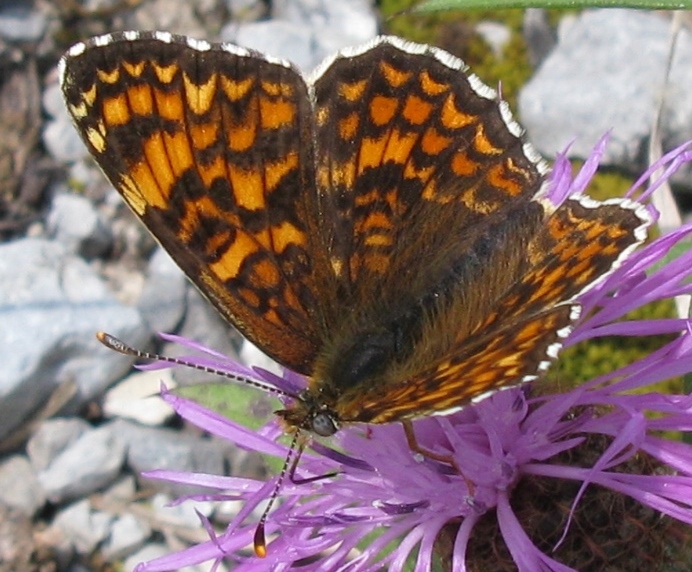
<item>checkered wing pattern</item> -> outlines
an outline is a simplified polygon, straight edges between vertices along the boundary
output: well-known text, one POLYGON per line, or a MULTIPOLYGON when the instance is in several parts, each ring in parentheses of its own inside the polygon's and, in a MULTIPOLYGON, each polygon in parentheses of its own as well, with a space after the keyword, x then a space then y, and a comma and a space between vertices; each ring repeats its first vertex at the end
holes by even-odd
MULTIPOLYGON (((456 256, 471 248, 477 229, 489 224, 489 219, 526 201, 538 191, 542 178, 535 160, 526 156, 516 123, 508 124, 495 95, 474 76, 465 74, 465 64, 450 55, 430 47, 389 39, 365 50, 347 51, 326 63, 316 72, 315 93, 317 184, 322 210, 330 214, 320 229, 330 247, 330 264, 357 300, 368 300, 373 294, 393 298, 399 295, 401 279, 424 266, 432 281, 439 279, 456 256), (446 221, 467 232, 454 234, 455 246, 448 246, 449 228, 439 224, 446 221)), ((423 295, 430 285, 413 281, 421 291, 410 293, 413 298, 423 295)))
POLYGON ((68 108, 88 148, 116 189, 191 279, 225 317, 278 362, 307 374, 321 344, 314 310, 317 303, 312 271, 308 202, 314 186, 312 147, 312 117, 305 81, 289 64, 264 59, 260 54, 232 46, 213 45, 158 33, 137 33, 98 38, 71 51, 63 61, 63 89, 68 108))

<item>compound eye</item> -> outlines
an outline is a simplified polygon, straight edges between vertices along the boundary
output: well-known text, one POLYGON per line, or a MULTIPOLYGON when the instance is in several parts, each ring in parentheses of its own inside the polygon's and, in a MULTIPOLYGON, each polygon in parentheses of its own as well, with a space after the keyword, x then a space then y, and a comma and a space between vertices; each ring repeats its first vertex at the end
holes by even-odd
POLYGON ((326 412, 318 412, 311 420, 311 430, 318 435, 325 437, 328 437, 336 433, 338 429, 335 420, 326 412))

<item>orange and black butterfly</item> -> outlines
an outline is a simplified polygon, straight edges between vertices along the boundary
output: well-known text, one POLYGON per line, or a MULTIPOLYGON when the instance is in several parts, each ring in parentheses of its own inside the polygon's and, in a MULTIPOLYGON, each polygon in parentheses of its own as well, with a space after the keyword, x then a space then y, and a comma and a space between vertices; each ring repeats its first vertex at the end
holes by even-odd
POLYGON ((387 36, 335 55, 306 77, 290 64, 231 44, 213 44, 164 33, 126 32, 99 37, 74 46, 61 61, 62 84, 67 107, 90 152, 123 198, 193 282, 227 320, 277 362, 309 378, 309 387, 278 415, 291 427, 330 436, 347 422, 383 423, 452 412, 493 392, 534 379, 548 367, 579 315, 577 296, 593 285, 645 238, 649 218, 644 208, 627 200, 598 202, 582 196, 569 198, 556 208, 547 198, 546 166, 524 141, 504 102, 454 57, 438 49, 387 36))

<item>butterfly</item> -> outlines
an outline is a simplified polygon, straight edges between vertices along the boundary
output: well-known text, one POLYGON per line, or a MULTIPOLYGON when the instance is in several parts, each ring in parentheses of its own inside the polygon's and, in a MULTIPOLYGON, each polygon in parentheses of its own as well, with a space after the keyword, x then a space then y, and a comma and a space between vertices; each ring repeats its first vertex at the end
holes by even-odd
POLYGON ((348 423, 386 423, 454 412, 497 391, 536 379, 548 368, 580 315, 578 297, 604 277, 645 239, 650 218, 644 207, 626 199, 599 202, 579 194, 554 205, 548 195, 548 168, 524 139, 506 104, 458 59, 440 49, 385 36, 330 57, 307 77, 289 63, 231 44, 215 44, 160 32, 122 32, 94 38, 71 48, 60 63, 65 103, 88 149, 118 192, 202 293, 231 324, 278 363, 309 378, 308 387, 277 414, 289 429, 329 436, 348 423))

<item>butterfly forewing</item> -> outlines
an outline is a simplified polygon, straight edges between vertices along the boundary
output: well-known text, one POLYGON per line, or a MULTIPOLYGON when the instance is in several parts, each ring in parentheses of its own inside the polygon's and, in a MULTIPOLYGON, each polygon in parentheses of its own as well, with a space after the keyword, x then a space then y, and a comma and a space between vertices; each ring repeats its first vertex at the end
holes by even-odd
POLYGON ((287 64, 267 61, 257 53, 160 34, 141 33, 134 39, 121 34, 94 41, 64 58, 63 88, 68 107, 86 143, 102 169, 127 202, 196 285, 228 320, 278 362, 307 374, 320 345, 315 309, 318 295, 312 273, 309 197, 314 195, 314 173, 311 142, 312 116, 305 83, 298 72, 287 64))
MULTIPOLYGON (((538 164, 524 154, 522 140, 510 132, 492 92, 474 77, 464 75, 464 63, 441 51, 389 38, 366 50, 350 50, 323 65, 315 81, 317 183, 321 197, 333 219, 325 221, 325 234, 330 236, 332 262, 363 301, 380 289, 382 295, 393 295, 391 277, 401 278, 399 271, 420 268, 421 258, 432 271, 435 252, 444 249, 445 233, 455 229, 470 229, 510 203, 526 201, 538 190, 542 179, 538 164), (452 230, 440 223, 440 214, 451 212, 452 230)), ((455 255, 463 252, 474 240, 457 232, 455 255)))
MULTIPOLYGON (((543 220, 543 205, 530 199, 542 188, 544 167, 536 156, 528 156, 517 125, 509 120, 494 93, 475 78, 464 74, 464 63, 438 50, 385 38, 367 49, 348 51, 324 64, 315 76, 317 186, 320 205, 330 216, 321 220, 333 271, 337 276, 335 311, 325 313, 330 319, 325 346, 316 365, 314 378, 340 392, 358 393, 391 377, 391 367, 398 371, 422 341, 423 329, 432 316, 446 312, 453 298, 468 298, 468 316, 455 327, 468 330, 479 323, 498 296, 526 271, 525 248, 543 220), (488 275, 496 266, 505 271, 488 275)), ((425 339, 430 360, 439 359, 449 347, 450 331, 436 340, 425 339)))

